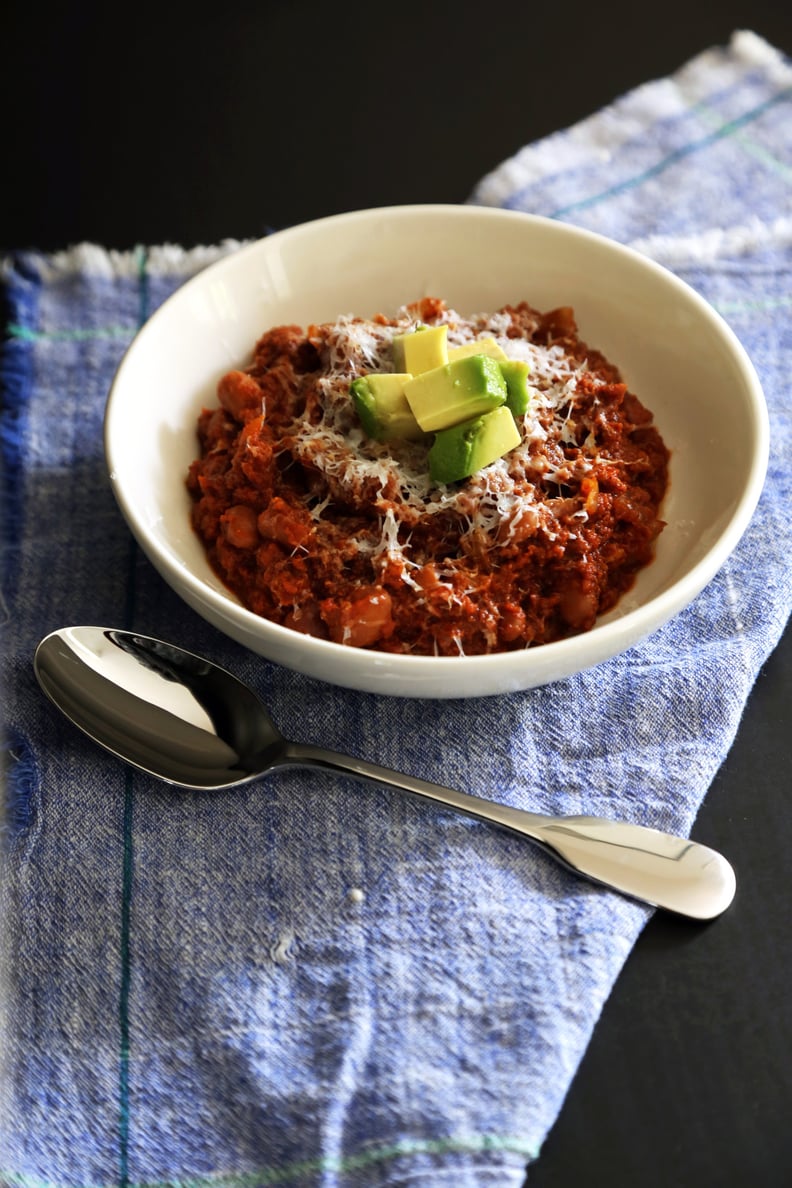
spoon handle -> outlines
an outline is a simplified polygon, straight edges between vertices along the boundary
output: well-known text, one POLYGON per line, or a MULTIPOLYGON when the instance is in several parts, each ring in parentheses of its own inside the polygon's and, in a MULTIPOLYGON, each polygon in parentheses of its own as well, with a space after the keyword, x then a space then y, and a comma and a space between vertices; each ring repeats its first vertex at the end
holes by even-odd
POLYGON ((733 868, 721 854, 699 843, 644 826, 590 816, 550 817, 506 806, 404 774, 361 760, 308 744, 287 743, 278 766, 306 766, 341 772, 365 780, 387 785, 504 828, 532 840, 566 866, 594 882, 651 905, 699 920, 711 919, 722 913, 733 900, 736 884, 733 868))

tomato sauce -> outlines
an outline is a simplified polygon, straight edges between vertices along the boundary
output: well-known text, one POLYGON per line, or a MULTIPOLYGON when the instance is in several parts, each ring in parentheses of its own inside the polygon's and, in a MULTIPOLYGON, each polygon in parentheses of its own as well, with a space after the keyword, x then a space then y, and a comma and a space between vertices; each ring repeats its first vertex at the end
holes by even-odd
POLYGON ((433 297, 404 308, 395 318, 346 317, 324 325, 275 327, 258 339, 250 366, 227 373, 218 384, 218 405, 203 410, 198 421, 199 454, 187 474, 195 529, 217 574, 248 610, 289 628, 350 646, 411 654, 466 655, 521 649, 589 630, 599 615, 612 608, 651 559, 662 524, 660 509, 667 486, 669 455, 651 415, 608 360, 580 340, 571 308, 541 313, 526 303, 465 319, 433 297), (391 339, 418 324, 448 323, 448 345, 493 335, 507 354, 529 361, 532 398, 529 410, 518 422, 522 442, 504 458, 462 482, 447 486, 429 482, 426 443, 371 441, 360 428, 348 390, 352 379, 369 372, 393 370, 391 339))

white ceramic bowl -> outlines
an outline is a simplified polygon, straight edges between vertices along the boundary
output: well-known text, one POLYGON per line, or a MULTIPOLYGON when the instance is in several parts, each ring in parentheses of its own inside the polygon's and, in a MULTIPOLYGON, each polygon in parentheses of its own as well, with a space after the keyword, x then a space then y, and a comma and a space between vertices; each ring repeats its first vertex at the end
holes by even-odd
POLYGON ((239 250, 188 281, 145 324, 122 361, 109 396, 105 426, 106 460, 119 505, 139 544, 168 583, 206 620, 255 652, 308 675, 362 691, 425 698, 471 697, 521 690, 567 676, 622 652, 672 617, 700 592, 734 549, 756 505, 764 479, 768 448, 767 410, 755 371, 733 332, 704 300, 668 271, 621 245, 556 221, 494 209, 460 206, 416 206, 375 209, 327 218, 286 230, 239 250), (340 314, 389 312, 424 295, 439 296, 464 316, 524 300, 541 309, 573 305, 582 337, 618 364, 627 383, 651 410, 672 454, 670 490, 664 505, 665 528, 654 560, 621 603, 587 634, 522 651, 484 656, 440 658, 382 654, 310 638, 264 620, 244 609, 213 574, 190 524, 185 475, 196 450, 195 423, 201 406, 216 403, 215 386, 222 373, 249 360, 255 340, 271 325, 335 320, 340 314))

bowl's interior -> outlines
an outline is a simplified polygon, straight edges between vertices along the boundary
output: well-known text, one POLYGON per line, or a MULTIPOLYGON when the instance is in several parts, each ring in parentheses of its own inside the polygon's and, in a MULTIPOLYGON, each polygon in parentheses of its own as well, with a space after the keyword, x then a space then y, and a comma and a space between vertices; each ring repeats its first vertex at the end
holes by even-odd
POLYGON ((720 546, 719 565, 737 540, 762 484, 765 427, 761 393, 753 371, 733 336, 709 307, 671 274, 608 241, 551 221, 475 208, 387 208, 334 218, 288 230, 245 248, 188 282, 144 327, 120 367, 109 402, 106 432, 108 461, 122 509, 141 543, 166 575, 217 601, 236 602, 211 571, 189 523, 185 475, 197 448, 194 426, 201 406, 215 403, 215 384, 224 371, 247 362, 257 337, 272 325, 335 320, 339 314, 389 312, 424 295, 440 296, 464 315, 526 300, 540 309, 573 305, 582 337, 618 364, 627 383, 651 410, 672 454, 671 485, 664 508, 667 523, 655 560, 609 619, 619 619, 684 580, 720 546))

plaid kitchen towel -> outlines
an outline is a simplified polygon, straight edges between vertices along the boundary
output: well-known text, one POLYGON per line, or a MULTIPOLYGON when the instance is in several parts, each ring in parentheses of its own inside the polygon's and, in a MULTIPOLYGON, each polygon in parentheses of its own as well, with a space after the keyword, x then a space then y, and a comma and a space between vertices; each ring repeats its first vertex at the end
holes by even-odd
POLYGON ((773 444, 767 484, 752 524, 730 561, 691 607, 639 646, 590 672, 534 691, 476 701, 411 702, 335 689, 261 662, 218 634, 179 602, 136 549, 115 505, 102 459, 102 408, 118 359, 143 321, 187 276, 235 245, 189 253, 163 247, 118 255, 87 245, 53 255, 21 253, 4 261, 2 600, 7 779, 3 848, 2 1116, 0 1182, 22 1188, 125 1186, 204 1188, 519 1185, 555 1119, 605 1000, 650 910, 577 880, 534 848, 501 831, 341 777, 292 771, 227 795, 180 794, 130 771, 85 740, 40 695, 30 668, 35 643, 55 626, 83 622, 133 627, 210 655, 253 683, 291 733, 518 806, 625 817, 686 833, 731 741, 756 674, 785 627, 792 595, 792 427, 788 414, 792 240, 792 68, 774 49, 745 31, 662 81, 650 82, 581 124, 521 151, 479 183, 472 200, 563 218, 638 247, 683 276, 728 319, 758 368, 770 408, 773 444))

